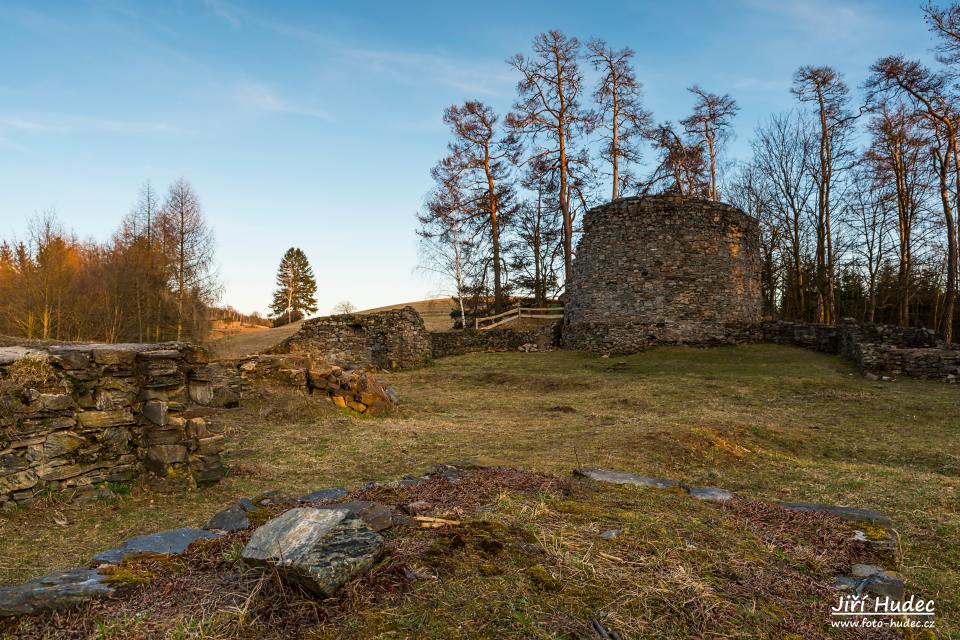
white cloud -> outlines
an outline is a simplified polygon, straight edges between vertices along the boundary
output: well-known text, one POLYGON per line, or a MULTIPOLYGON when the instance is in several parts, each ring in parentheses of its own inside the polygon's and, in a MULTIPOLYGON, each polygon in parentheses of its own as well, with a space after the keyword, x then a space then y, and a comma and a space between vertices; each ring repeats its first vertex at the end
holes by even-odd
POLYGON ((371 48, 345 48, 341 51, 349 59, 376 72, 384 73, 400 83, 417 86, 429 83, 443 85, 478 95, 501 95, 512 88, 515 80, 505 62, 499 60, 495 65, 437 53, 391 50, 371 48))
POLYGON ((83 133, 95 131, 130 134, 171 132, 178 129, 164 122, 136 121, 102 118, 94 118, 83 116, 64 114, 43 114, 29 119, 16 116, 6 116, 0 115, 0 130, 4 129, 25 132, 48 133, 83 133))
POLYGON ((259 82, 247 81, 239 84, 236 90, 236 97, 242 105, 258 110, 271 113, 299 115, 330 121, 334 119, 330 113, 312 106, 297 103, 279 96, 275 91, 268 86, 259 82))

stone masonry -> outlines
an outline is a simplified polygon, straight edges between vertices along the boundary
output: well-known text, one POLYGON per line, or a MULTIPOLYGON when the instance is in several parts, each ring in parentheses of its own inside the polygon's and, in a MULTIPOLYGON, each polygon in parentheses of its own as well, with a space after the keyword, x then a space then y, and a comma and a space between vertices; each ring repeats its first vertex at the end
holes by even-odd
POLYGON ((757 222, 731 205, 673 194, 619 199, 589 211, 584 218, 583 235, 578 246, 566 300, 563 339, 566 348, 627 353, 658 343, 708 344, 728 342, 729 335, 739 327, 761 321, 759 231, 757 222))
POLYGON ((356 368, 373 367, 385 370, 411 369, 423 366, 431 361, 431 339, 421 317, 414 308, 409 306, 401 309, 369 314, 345 314, 306 320, 298 332, 267 352, 275 354, 296 354, 308 356, 315 362, 323 362, 351 369, 356 368))
POLYGON ((104 482, 128 481, 143 475, 160 487, 199 486, 218 481, 225 474, 220 458, 224 438, 200 417, 191 417, 192 406, 233 406, 240 400, 236 392, 239 375, 209 362, 203 349, 182 343, 155 344, 70 344, 38 348, 0 347, 0 504, 31 501, 40 491, 85 487, 104 482))

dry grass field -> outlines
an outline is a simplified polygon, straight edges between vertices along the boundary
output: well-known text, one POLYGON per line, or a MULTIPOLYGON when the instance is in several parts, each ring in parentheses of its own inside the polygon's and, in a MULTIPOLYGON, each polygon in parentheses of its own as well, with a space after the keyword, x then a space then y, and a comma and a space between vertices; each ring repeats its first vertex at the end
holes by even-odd
MULTIPOLYGON (((218 413, 230 440, 230 476, 215 487, 182 495, 162 495, 134 486, 118 499, 77 506, 58 495, 0 517, 0 583, 14 582, 78 563, 134 534, 200 523, 235 499, 277 489, 294 494, 336 484, 356 488, 364 481, 394 479, 438 462, 463 460, 555 474, 556 479, 516 481, 478 477, 476 503, 466 508, 453 497, 448 500, 472 523, 457 536, 445 532, 391 531, 392 558, 331 602, 311 603, 243 574, 225 590, 238 598, 190 602, 178 608, 157 595, 164 589, 187 589, 184 576, 203 576, 204 566, 236 567, 236 539, 224 541, 175 566, 157 569, 154 584, 141 587, 139 611, 104 605, 7 629, 11 637, 266 637, 597 638, 593 620, 625 637, 833 637, 826 616, 829 578, 849 559, 841 525, 828 518, 790 518, 756 500, 796 500, 870 507, 891 516, 902 537, 902 567, 909 592, 937 600, 939 637, 960 639, 960 390, 956 386, 906 379, 890 383, 866 381, 841 359, 788 347, 756 345, 713 349, 661 348, 629 357, 604 358, 575 352, 475 354, 444 359, 423 370, 384 376, 403 398, 400 413, 384 420, 349 417, 322 400, 287 390, 262 389, 240 409, 218 413), (696 502, 682 494, 628 488, 608 490, 586 481, 561 484, 576 465, 609 467, 731 489, 742 498, 727 506, 696 502), (599 532, 613 528, 625 531, 619 539, 600 540, 599 532), (540 547, 535 557, 516 552, 525 543, 540 547)), ((411 496, 373 496, 400 504, 411 496)))

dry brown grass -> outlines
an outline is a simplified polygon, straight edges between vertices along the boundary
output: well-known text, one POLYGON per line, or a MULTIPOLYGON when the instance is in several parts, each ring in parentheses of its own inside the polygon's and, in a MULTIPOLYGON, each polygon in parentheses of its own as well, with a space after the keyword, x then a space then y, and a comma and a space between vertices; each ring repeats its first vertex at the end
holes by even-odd
MULTIPOLYGON (((389 530, 387 556, 369 574, 350 583, 339 596, 321 602, 281 582, 275 575, 245 568, 237 556, 250 531, 195 544, 184 559, 149 558, 125 563, 115 572, 131 581, 124 597, 39 619, 10 623, 5 631, 21 638, 346 638, 369 637, 465 638, 594 638, 597 626, 622 638, 690 637, 815 638, 831 638, 827 612, 833 598, 828 586, 831 576, 848 565, 853 551, 847 526, 839 520, 812 513, 798 514, 764 503, 744 500, 722 505, 697 503, 681 494, 628 487, 601 487, 589 481, 569 482, 544 474, 502 469, 469 471, 456 485, 439 476, 415 487, 375 488, 350 497, 376 499, 398 508, 417 500, 431 503, 431 514, 457 514, 461 524, 426 530, 411 523, 389 530), (600 532, 614 526, 623 533, 611 540, 601 539, 600 532)), ((845 637, 893 638, 883 631, 845 637)))
POLYGON ((42 390, 47 389, 52 382, 56 380, 56 374, 53 368, 45 358, 28 356, 17 360, 5 368, 5 374, 0 380, 0 394, 14 394, 19 393, 29 388, 42 390))
MULTIPOLYGON (((135 487, 130 497, 79 507, 50 496, 35 507, 0 516, 0 582, 14 582, 77 563, 129 536, 175 526, 196 525, 237 498, 277 488, 292 494, 334 485, 359 486, 363 481, 393 479, 443 461, 473 460, 565 475, 577 464, 618 468, 734 490, 747 499, 809 500, 874 508, 893 517, 902 535, 907 591, 938 600, 938 628, 945 637, 960 631, 960 507, 960 391, 956 386, 906 379, 891 383, 864 381, 841 359, 785 347, 757 345, 706 350, 676 348, 655 350, 626 358, 602 358, 574 352, 480 354, 444 359, 423 370, 385 376, 403 397, 400 413, 385 419, 353 418, 314 398, 288 391, 263 389, 240 409, 212 417, 226 427, 231 451, 226 458, 234 473, 215 487, 184 495, 160 495, 135 487)), ((714 522, 711 513, 690 501, 640 495, 636 507, 619 507, 620 511, 648 511, 636 525, 662 538, 659 554, 682 553, 690 539, 705 555, 713 542, 689 531, 714 522)), ((731 537, 729 551, 709 580, 696 573, 683 592, 690 597, 704 587, 730 589, 754 568, 739 567, 736 552, 746 549, 735 540, 767 548, 762 527, 743 515, 725 514, 720 532, 731 537)), ((465 638, 462 621, 472 610, 454 582, 437 591, 427 613, 415 607, 403 616, 404 624, 413 625, 418 615, 431 630, 444 621, 465 638)), ((570 620, 567 600, 529 618, 527 632, 511 631, 517 637, 536 637, 538 628, 561 629, 566 620, 573 638, 587 619, 570 620)), ((492 610, 512 620, 522 619, 538 591, 523 594, 518 602, 497 604, 492 610)), ((642 574, 657 584, 677 586, 695 567, 668 570, 642 574)), ((528 574, 518 566, 493 580, 490 589, 505 589, 528 574)), ((544 516, 538 501, 519 500, 511 517, 544 516)), ((796 551, 797 570, 808 573, 817 561, 814 550, 796 551)), ((581 571, 610 571, 609 562, 600 557, 581 571)), ((563 514, 547 543, 564 539, 563 514)), ((593 532, 610 519, 585 515, 593 532)), ((753 613, 762 621, 783 613, 772 609, 753 613)), ((672 608, 655 592, 643 595, 652 603, 672 608)), ((612 582, 606 597, 616 603, 620 589, 612 582)), ((708 605, 689 622, 708 620, 708 605)))

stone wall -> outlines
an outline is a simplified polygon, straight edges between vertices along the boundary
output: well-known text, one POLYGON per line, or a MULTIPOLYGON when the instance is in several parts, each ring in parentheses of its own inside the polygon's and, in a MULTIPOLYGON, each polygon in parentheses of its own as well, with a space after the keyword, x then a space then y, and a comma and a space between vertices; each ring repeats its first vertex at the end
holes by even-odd
POLYGON ((231 391, 238 388, 239 376, 228 367, 208 363, 203 349, 182 343, 155 344, 73 344, 40 348, 0 347, 0 503, 31 501, 40 491, 89 486, 104 482, 128 481, 145 474, 155 484, 162 487, 205 485, 219 480, 225 472, 219 456, 224 439, 201 418, 190 416, 192 406, 234 406, 240 397, 231 391))
POLYGON ((758 222, 732 206, 703 199, 672 195, 620 199, 588 211, 584 219, 583 235, 578 246, 566 299, 563 340, 568 348, 628 354, 657 343, 715 344, 729 342, 732 330, 761 320, 759 233, 758 222))
POLYGON ((844 319, 837 325, 829 325, 779 321, 762 323, 759 327, 758 339, 767 342, 796 345, 822 352, 837 354, 852 360, 864 374, 875 376, 901 375, 954 382, 960 378, 960 349, 946 349, 936 334, 930 329, 855 322, 851 319, 844 319))
POLYGON ((543 328, 523 330, 500 328, 483 331, 471 329, 436 332, 431 333, 432 352, 433 358, 438 358, 475 352, 496 351, 517 351, 526 348, 530 350, 529 345, 535 345, 537 351, 550 350, 559 344, 558 325, 552 324, 543 328))
POLYGON ((298 332, 267 352, 277 354, 299 354, 307 356, 318 362, 324 362, 346 368, 374 367, 385 370, 409 369, 423 366, 431 360, 431 341, 421 317, 413 307, 408 306, 401 309, 369 314, 345 314, 313 319, 305 321, 298 332))

